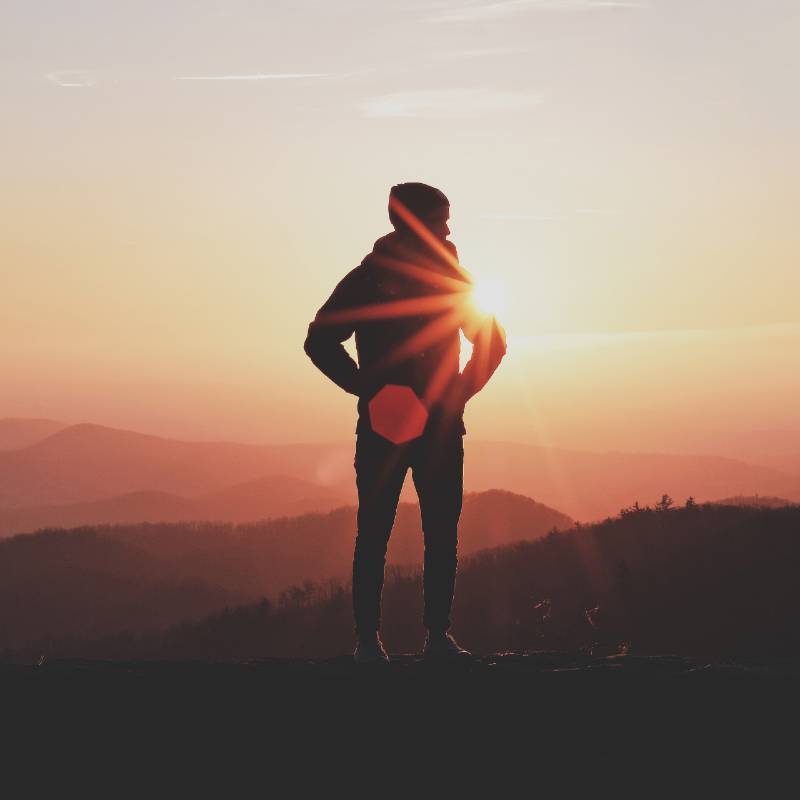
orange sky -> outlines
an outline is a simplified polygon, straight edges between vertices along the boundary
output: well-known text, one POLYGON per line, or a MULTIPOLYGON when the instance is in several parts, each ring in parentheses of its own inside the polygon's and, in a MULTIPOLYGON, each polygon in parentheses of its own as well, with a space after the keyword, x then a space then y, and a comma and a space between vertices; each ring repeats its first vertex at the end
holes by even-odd
POLYGON ((307 324, 331 289, 385 231, 388 186, 407 179, 431 182, 450 196, 452 237, 468 270, 505 288, 505 307, 497 311, 509 334, 508 356, 484 393, 469 405, 466 420, 470 436, 621 449, 685 447, 707 429, 797 428, 800 334, 797 209, 800 205, 800 104, 796 90, 800 12, 794 2, 455 2, 253 4, 233 1, 117 6, 98 2, 82 3, 80 14, 56 4, 12 2, 0 32, 4 118, 0 320, 1 415, 88 421, 177 436, 268 441, 350 438, 355 424, 354 402, 316 372, 301 350, 307 324))

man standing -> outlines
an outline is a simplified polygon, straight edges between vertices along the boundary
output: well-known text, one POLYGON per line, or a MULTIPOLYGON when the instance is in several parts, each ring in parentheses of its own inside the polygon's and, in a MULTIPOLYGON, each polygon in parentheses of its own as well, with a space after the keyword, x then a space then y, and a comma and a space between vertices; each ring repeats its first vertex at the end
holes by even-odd
POLYGON ((457 528, 463 497, 463 414, 466 401, 486 384, 506 352, 505 333, 493 317, 480 313, 469 300, 472 280, 458 263, 455 245, 448 241, 449 201, 441 191, 423 183, 405 183, 391 187, 388 213, 395 230, 376 241, 371 253, 340 281, 309 326, 304 348, 314 364, 338 386, 359 398, 355 465, 359 507, 353 567, 352 593, 357 645, 353 656, 357 663, 389 661, 380 639, 380 607, 387 547, 405 475, 410 467, 419 499, 424 537, 424 625, 428 631, 423 651, 426 658, 469 656, 448 632, 457 565, 457 528), (463 372, 459 372, 460 329, 473 345, 473 353, 463 372), (354 333, 358 363, 351 358, 342 344, 354 333))

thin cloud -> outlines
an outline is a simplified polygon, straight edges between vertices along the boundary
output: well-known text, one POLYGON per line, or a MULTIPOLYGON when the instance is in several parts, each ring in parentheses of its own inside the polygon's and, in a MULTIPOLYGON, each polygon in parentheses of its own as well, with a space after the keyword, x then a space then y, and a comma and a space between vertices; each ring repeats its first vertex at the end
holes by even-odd
POLYGON ((621 212, 616 209, 582 207, 576 208, 573 212, 556 209, 539 212, 488 212, 481 215, 482 219, 501 221, 536 221, 543 222, 562 221, 566 219, 572 214, 583 216, 618 216, 621 212))
POLYGON ((62 70, 58 71, 52 71, 45 74, 44 78, 58 86, 68 88, 88 88, 96 85, 97 81, 95 73, 87 70, 62 70))
POLYGON ((430 22, 478 22, 505 18, 534 11, 545 11, 564 12, 597 9, 640 9, 649 7, 647 3, 624 0, 500 0, 500 2, 484 3, 468 6, 460 6, 442 12, 430 18, 430 22))
POLYGON ((700 339, 710 341, 748 341, 800 336, 800 323, 769 324, 708 329, 699 328, 587 333, 572 333, 520 336, 508 336, 508 345, 536 351, 568 350, 618 345, 653 341, 696 341, 700 339))
POLYGON ((558 221, 563 221, 567 217, 558 211, 553 212, 537 213, 494 212, 482 214, 480 218, 495 221, 541 221, 545 222, 558 221))
POLYGON ((439 118, 465 117, 490 113, 517 111, 539 105, 543 99, 543 94, 492 90, 481 88, 457 88, 451 89, 413 91, 392 93, 368 101, 364 107, 365 116, 373 118, 419 117, 439 118))
POLYGON ((608 208, 583 207, 575 209, 575 214, 590 216, 616 216, 621 213, 618 209, 608 208))
POLYGON ((173 80, 194 81, 269 81, 292 80, 323 78, 331 77, 330 73, 255 73, 253 74, 206 75, 194 76, 178 76, 173 80))
POLYGON ((527 53, 531 51, 531 48, 494 47, 488 48, 478 48, 450 51, 442 54, 440 58, 449 59, 467 59, 509 55, 527 53))

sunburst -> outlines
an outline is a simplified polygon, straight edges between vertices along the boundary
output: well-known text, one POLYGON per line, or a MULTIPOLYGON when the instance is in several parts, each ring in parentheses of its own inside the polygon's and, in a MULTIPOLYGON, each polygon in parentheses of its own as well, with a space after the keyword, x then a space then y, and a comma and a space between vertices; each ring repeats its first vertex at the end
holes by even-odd
MULTIPOLYGON (((418 352, 462 329, 477 349, 462 377, 472 394, 483 386, 496 367, 505 350, 505 335, 495 319, 505 306, 505 286, 496 279, 474 281, 444 244, 428 230, 424 223, 393 197, 393 207, 422 241, 437 255, 452 267, 453 275, 444 277, 438 270, 428 270, 423 263, 415 264, 383 257, 383 265, 417 278, 423 283, 432 283, 446 290, 442 293, 354 307, 317 315, 316 325, 337 324, 414 316, 430 318, 417 331, 384 355, 380 366, 384 367, 403 361, 418 352)), ((443 359, 433 376, 424 398, 427 404, 435 402, 445 391, 448 381, 446 370, 448 359, 443 359)))

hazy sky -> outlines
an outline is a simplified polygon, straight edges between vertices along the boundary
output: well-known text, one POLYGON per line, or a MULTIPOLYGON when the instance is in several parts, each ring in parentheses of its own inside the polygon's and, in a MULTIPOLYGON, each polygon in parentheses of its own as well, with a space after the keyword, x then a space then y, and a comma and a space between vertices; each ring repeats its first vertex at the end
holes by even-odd
POLYGON ((41 416, 192 437, 272 441, 339 439, 353 436, 355 403, 313 369, 302 349, 307 323, 340 277, 359 262, 387 227, 387 191, 394 182, 419 179, 441 187, 450 197, 452 238, 467 269, 504 287, 509 353, 492 383, 467 409, 470 436, 628 449, 664 446, 710 428, 796 427, 800 384, 800 228, 795 218, 800 208, 800 5, 794 0, 655 0, 636 3, 571 0, 292 2, 4 2, 0 11, 1 196, 0 257, 0 416, 41 416))

